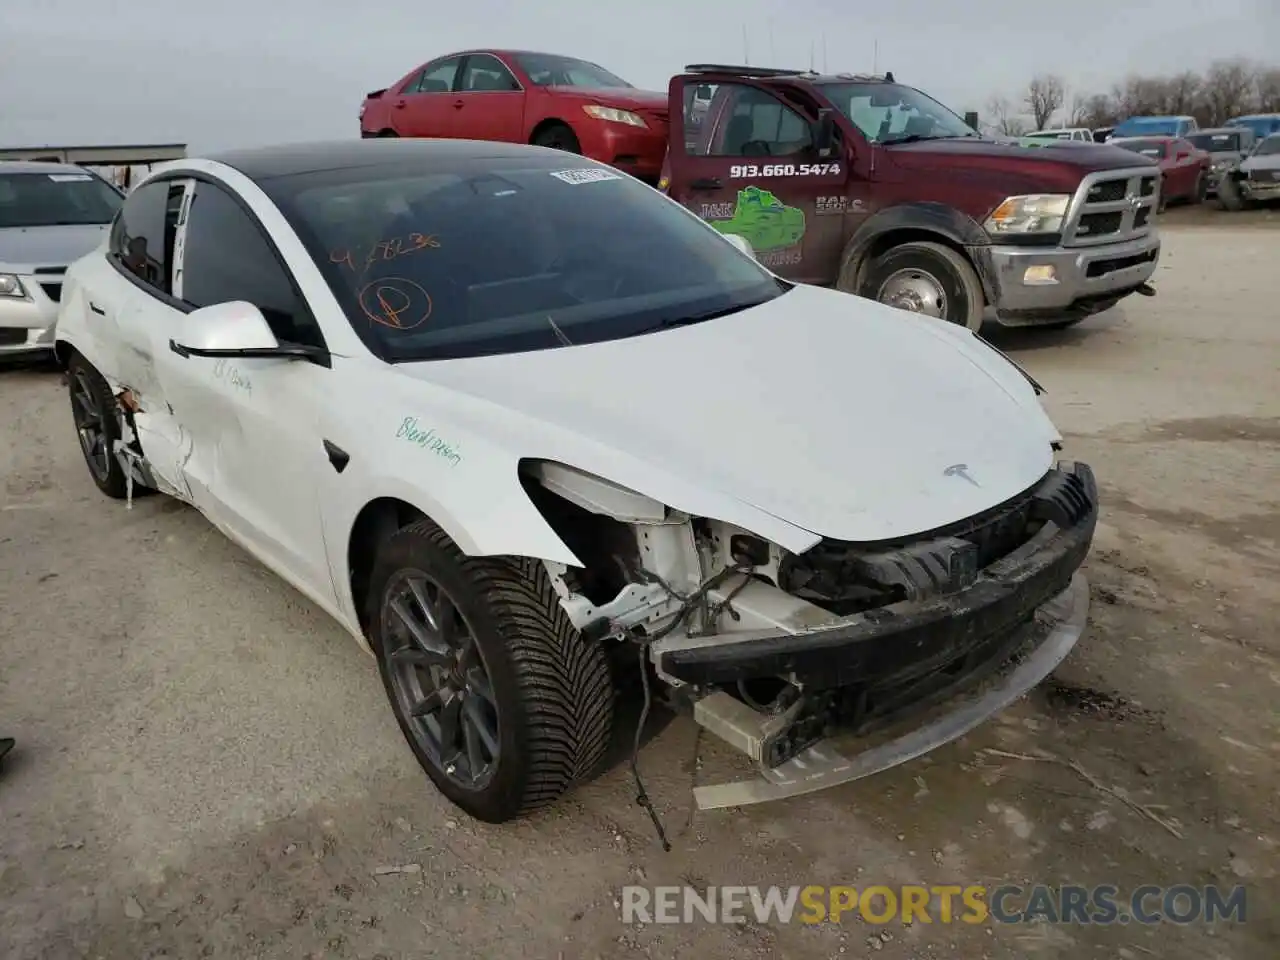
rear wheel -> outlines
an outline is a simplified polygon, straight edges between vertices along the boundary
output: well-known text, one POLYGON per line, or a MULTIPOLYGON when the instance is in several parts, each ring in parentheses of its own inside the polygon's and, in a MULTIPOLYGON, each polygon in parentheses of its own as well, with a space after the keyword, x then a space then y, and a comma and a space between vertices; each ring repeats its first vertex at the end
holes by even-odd
POLYGON ((536 561, 466 557, 436 525, 425 519, 396 533, 382 546, 372 574, 368 598, 373 642, 383 682, 402 732, 427 775, 449 800, 477 819, 495 823, 510 820, 556 800, 567 788, 597 771, 610 744, 614 711, 614 689, 608 661, 601 644, 585 641, 568 620, 545 573, 536 561))
POLYGON ((398 138, 399 134, 395 131, 390 129, 382 129, 377 135, 378 138, 398 138))
POLYGON ((127 478, 115 452, 115 444, 120 436, 119 425, 115 415, 115 400, 107 383, 100 373, 81 356, 77 354, 71 358, 68 368, 69 393, 74 422, 83 455, 93 481, 104 494, 115 499, 124 499, 128 492, 127 478))
POLYGON ((872 261, 865 269, 859 290, 850 290, 853 281, 842 275, 840 288, 909 312, 924 314, 976 330, 980 328, 983 318, 984 299, 980 281, 975 270, 961 254, 944 244, 914 240, 892 248, 872 261))
POLYGON ((538 131, 531 141, 533 145, 546 147, 576 154, 581 154, 581 147, 573 131, 566 124, 552 124, 538 131))

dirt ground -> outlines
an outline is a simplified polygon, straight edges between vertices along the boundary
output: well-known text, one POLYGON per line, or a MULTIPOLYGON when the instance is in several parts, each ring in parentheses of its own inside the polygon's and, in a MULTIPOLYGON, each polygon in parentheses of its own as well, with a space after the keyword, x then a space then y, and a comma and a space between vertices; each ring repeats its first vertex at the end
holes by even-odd
POLYGON ((180 505, 150 497, 128 510, 97 495, 80 458, 59 376, 34 370, 0 371, 0 634, 0 732, 20 739, 0 778, 0 954, 5 960, 249 958, 672 958, 1013 958, 1040 957, 1225 960, 1273 958, 1280 935, 1280 641, 1280 314, 1275 293, 1280 234, 1222 216, 1223 227, 1182 228, 1171 214, 1155 299, 1137 298, 1068 332, 1000 334, 994 338, 1041 380, 1071 456, 1093 463, 1103 488, 1103 517, 1087 571, 1095 590, 1091 629, 1049 684, 964 740, 878 777, 804 798, 734 811, 693 812, 690 787, 745 772, 740 760, 681 718, 666 726, 640 756, 650 791, 675 843, 669 854, 658 847, 624 769, 616 769, 531 821, 491 828, 462 818, 429 789, 394 725, 371 659, 323 615, 180 505), (868 924, 623 926, 617 904, 622 884, 914 884, 1246 885, 1246 923, 1127 925, 868 924), (1048 750, 1062 762, 1017 759, 983 751, 1028 755, 1048 750))

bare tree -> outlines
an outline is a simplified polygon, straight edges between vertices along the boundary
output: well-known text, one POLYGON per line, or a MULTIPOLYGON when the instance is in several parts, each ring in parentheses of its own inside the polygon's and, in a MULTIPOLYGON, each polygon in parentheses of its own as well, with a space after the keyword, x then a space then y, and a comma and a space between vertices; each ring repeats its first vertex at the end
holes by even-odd
POLYGON ((999 134, 1013 137, 1020 136, 1028 132, 1026 122, 1022 117, 1015 114, 1013 107, 1008 99, 1000 96, 993 96, 987 104, 987 110, 992 119, 992 125, 999 134))
POLYGON ((1048 74, 1035 76, 1030 83, 1025 100, 1026 105, 1031 115, 1036 129, 1045 129, 1056 112, 1063 105, 1066 93, 1065 85, 1059 76, 1048 74))
POLYGON ((1114 126, 1118 120, 1116 104, 1112 97, 1104 94, 1094 94, 1083 101, 1079 120, 1072 123, 1095 128, 1114 126))
POLYGON ((1255 90, 1256 70, 1247 60, 1216 61, 1205 75, 1203 101, 1210 124, 1219 124, 1248 110, 1255 90))
POLYGON ((1255 104, 1258 111, 1265 113, 1280 112, 1280 66, 1267 69, 1259 70, 1256 79, 1255 104))
POLYGON ((1181 116, 1191 114, 1197 105, 1203 84, 1202 78, 1195 71, 1185 71, 1168 79, 1164 84, 1165 101, 1163 105, 1165 112, 1170 115, 1181 116))

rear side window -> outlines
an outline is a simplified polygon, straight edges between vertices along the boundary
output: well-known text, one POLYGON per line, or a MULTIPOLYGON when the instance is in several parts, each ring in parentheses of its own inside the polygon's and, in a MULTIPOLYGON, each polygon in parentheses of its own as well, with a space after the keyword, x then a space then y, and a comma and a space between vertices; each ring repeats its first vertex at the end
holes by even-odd
POLYGON ((241 300, 259 307, 278 340, 323 348, 323 338, 270 241, 250 214, 225 190, 204 180, 196 183, 187 221, 183 250, 181 300, 196 308, 241 300))
POLYGON ((168 220, 170 182, 160 181, 143 185, 128 195, 113 225, 111 237, 111 249, 120 266, 146 284, 165 294, 170 294, 169 265, 172 243, 168 220))

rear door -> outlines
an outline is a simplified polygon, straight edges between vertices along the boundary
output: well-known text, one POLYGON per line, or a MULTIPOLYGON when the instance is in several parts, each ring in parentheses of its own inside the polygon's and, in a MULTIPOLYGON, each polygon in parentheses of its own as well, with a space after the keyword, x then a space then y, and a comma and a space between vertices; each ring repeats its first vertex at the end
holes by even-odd
MULTIPOLYGON (((170 408, 193 443, 183 467, 195 504, 265 562, 330 599, 335 597, 321 528, 318 492, 320 474, 330 468, 318 425, 323 405, 334 401, 334 370, 306 360, 186 357, 168 349, 156 366, 170 408)), ((233 301, 250 302, 261 309, 278 341, 325 347, 323 335, 274 243, 244 203, 227 186, 203 179, 195 181, 180 239, 178 272, 173 294, 186 311, 233 301)), ((198 321, 199 313, 188 313, 169 335, 180 338, 182 327, 198 321)))
POLYGON ((672 110, 669 155, 671 170, 670 195, 723 233, 739 234, 750 242, 759 261, 782 276, 799 282, 832 283, 837 275, 844 236, 843 221, 848 173, 841 158, 823 162, 816 156, 811 119, 798 104, 784 102, 779 91, 740 77, 678 77, 672 80, 671 101, 684 107, 672 110))
POLYGON ((451 129, 454 124, 453 94, 463 57, 453 56, 427 64, 419 74, 407 82, 399 95, 392 98, 391 113, 393 126, 402 137, 452 137, 451 129))
POLYGON ((457 138, 523 143, 525 92, 514 75, 500 60, 489 54, 471 54, 464 58, 452 103, 453 115, 448 121, 449 136, 457 138))

